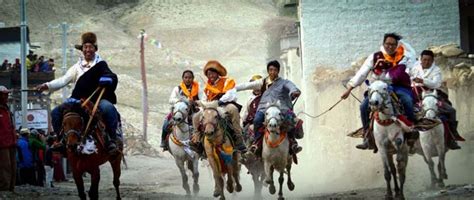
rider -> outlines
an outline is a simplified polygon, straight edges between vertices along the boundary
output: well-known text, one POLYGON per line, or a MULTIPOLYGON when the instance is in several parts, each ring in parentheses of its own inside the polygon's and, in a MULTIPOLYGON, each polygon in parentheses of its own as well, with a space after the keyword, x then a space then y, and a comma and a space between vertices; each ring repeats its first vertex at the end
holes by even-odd
MULTIPOLYGON (((388 33, 384 35, 383 44, 379 51, 369 55, 359 70, 355 75, 348 83, 348 88, 341 96, 342 99, 346 99, 354 88, 362 84, 367 78, 370 72, 372 72, 372 77, 377 80, 381 80, 389 84, 401 102, 403 106, 405 114, 410 122, 415 122, 415 118, 413 108, 413 95, 411 91, 411 84, 409 74, 407 73, 412 67, 414 63, 414 50, 408 44, 401 41, 402 37, 395 33, 388 33)), ((365 149, 369 148, 369 144, 368 140, 369 134, 369 114, 368 99, 366 95, 360 106, 361 118, 364 131, 364 138, 363 143, 356 146, 359 149, 365 149)))
MULTIPOLYGON (((54 108, 51 112, 52 122, 53 128, 56 133, 59 133, 62 125, 63 111, 67 104, 76 103, 80 99, 85 99, 92 95, 96 88, 101 87, 106 87, 105 91, 98 105, 99 109, 105 124, 105 130, 109 137, 107 141, 106 147, 109 152, 114 152, 117 148, 115 141, 117 138, 116 134, 118 123, 118 112, 113 104, 117 103, 116 93, 114 93, 118 83, 118 79, 115 73, 113 73, 106 63, 96 52, 98 50, 97 41, 97 36, 91 32, 86 32, 81 35, 82 44, 74 46, 78 49, 82 51, 83 57, 80 57, 78 62, 76 63, 61 77, 46 83, 41 84, 36 87, 37 90, 42 91, 46 90, 53 91, 60 89, 66 86, 70 83, 74 83, 75 85, 70 98, 65 102, 54 108)), ((97 101, 98 95, 97 92, 91 99, 92 102, 97 101)))
MULTIPOLYGON (((230 133, 237 149, 243 153, 247 150, 244 144, 242 134, 242 129, 240 125, 240 111, 241 105, 237 104, 237 96, 235 86, 235 82, 232 78, 226 77, 228 71, 218 61, 214 60, 210 60, 205 66, 203 70, 204 73, 208 79, 204 91, 205 96, 207 101, 212 101, 217 100, 219 106, 223 107, 226 112, 230 116, 230 120, 233 131, 230 133)), ((193 124, 194 132, 198 137, 195 138, 200 138, 200 133, 199 129, 202 112, 197 112, 193 118, 193 124)))
MULTIPOLYGON (((440 114, 447 118, 447 122, 450 130, 454 138, 461 138, 457 130, 458 121, 456 119, 456 110, 452 106, 448 99, 447 100, 447 94, 438 89, 442 86, 442 77, 441 70, 434 62, 434 53, 429 50, 424 50, 421 54, 421 58, 419 62, 416 63, 414 67, 411 71, 412 80, 414 83, 415 89, 418 93, 418 88, 423 87, 432 90, 437 90, 440 97, 446 96, 446 98, 439 98, 441 103, 439 107, 440 114)), ((457 144, 456 139, 450 139, 447 143, 447 148, 454 150, 462 148, 457 144)))
MULTIPOLYGON (((198 82, 194 81, 194 73, 190 70, 185 70, 182 74, 182 81, 179 86, 176 86, 173 90, 170 96, 169 102, 172 107, 174 104, 182 99, 187 99, 191 107, 191 111, 189 115, 190 116, 198 111, 199 111, 195 102, 196 101, 202 99, 204 94, 200 89, 198 82)), ((165 118, 162 129, 161 142, 160 146, 165 152, 169 148, 166 142, 166 138, 168 134, 169 134, 171 130, 170 126, 172 118, 172 110, 165 118)), ((190 121, 188 118, 188 124, 190 121)))
MULTIPOLYGON (((251 82, 240 84, 236 87, 238 91, 252 89, 261 89, 262 94, 258 106, 253 122, 254 128, 254 136, 252 140, 253 145, 252 150, 256 151, 258 147, 258 142, 263 135, 264 128, 263 124, 265 117, 265 112, 267 103, 275 102, 279 100, 281 104, 281 112, 294 119, 297 118, 296 117, 292 110, 293 106, 291 101, 300 96, 301 92, 294 83, 286 79, 284 79, 278 76, 280 69, 280 65, 278 61, 274 60, 269 62, 267 66, 268 77, 251 82)), ((297 153, 301 151, 303 147, 299 147, 291 130, 288 135, 290 139, 292 152, 297 153)))
MULTIPOLYGON (((242 118, 243 120, 243 124, 245 136, 247 139, 249 135, 249 126, 253 124, 253 122, 261 97, 262 93, 261 92, 261 88, 256 88, 258 89, 253 89, 252 93, 248 100, 247 101, 242 118)), ((248 81, 251 82, 256 81, 262 79, 263 77, 259 75, 255 75, 248 81)))

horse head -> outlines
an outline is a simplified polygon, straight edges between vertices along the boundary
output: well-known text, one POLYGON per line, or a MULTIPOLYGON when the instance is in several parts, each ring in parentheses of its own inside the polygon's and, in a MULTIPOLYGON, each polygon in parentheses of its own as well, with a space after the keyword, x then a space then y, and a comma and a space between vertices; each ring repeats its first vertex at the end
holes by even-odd
POLYGON ((75 106, 70 106, 72 107, 66 107, 63 113, 64 113, 62 124, 63 132, 64 135, 63 138, 66 142, 66 146, 69 148, 72 148, 81 142, 81 135, 84 128, 84 120, 80 113, 80 112, 76 110, 81 108, 75 108, 75 106))
POLYGON ((205 102, 199 101, 199 105, 203 108, 202 117, 200 120, 203 126, 203 131, 206 136, 210 139, 216 137, 215 133, 217 133, 219 120, 221 120, 221 116, 225 116, 223 112, 224 112, 220 107, 219 109, 218 103, 217 101, 205 102))
POLYGON ((429 91, 423 91, 422 96, 422 104, 423 114, 423 118, 431 119, 435 119, 437 117, 438 113, 438 97, 436 89, 431 92, 429 91))
POLYGON ((370 108, 374 111, 378 110, 379 111, 383 110, 386 106, 387 102, 391 99, 390 98, 388 90, 388 86, 385 82, 377 80, 372 83, 369 87, 369 97, 368 95, 370 108))
POLYGON ((188 117, 190 111, 190 107, 189 103, 190 102, 185 99, 182 99, 178 101, 173 105, 172 116, 173 114, 173 121, 179 124, 180 123, 184 122, 188 117))
POLYGON ((265 120, 264 124, 265 124, 267 129, 272 133, 278 133, 279 131, 280 125, 282 124, 283 120, 283 116, 280 109, 281 104, 279 100, 277 102, 271 103, 267 103, 266 108, 267 106, 267 108, 265 112, 265 120))

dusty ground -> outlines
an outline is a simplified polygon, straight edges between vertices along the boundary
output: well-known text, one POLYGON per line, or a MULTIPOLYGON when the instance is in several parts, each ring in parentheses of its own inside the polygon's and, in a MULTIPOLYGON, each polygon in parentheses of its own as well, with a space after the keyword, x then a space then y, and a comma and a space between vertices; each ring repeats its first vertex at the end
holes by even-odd
MULTIPOLYGON (((157 158, 142 156, 135 156, 133 157, 127 157, 128 165, 128 169, 123 169, 123 173, 121 179, 121 194, 124 199, 189 199, 184 195, 184 191, 181 187, 181 178, 172 158, 157 158)), ((49 189, 45 188, 28 186, 20 186, 16 188, 17 195, 7 192, 0 193, 0 199, 28 199, 57 200, 55 199, 77 198, 77 193, 74 183, 71 178, 69 182, 56 183, 54 188, 49 189)), ((289 193, 285 187, 284 193, 287 199, 383 199, 385 188, 366 189, 362 189, 343 192, 320 194, 312 193, 308 191, 301 191, 302 177, 298 177, 294 179, 296 186, 295 192, 289 193)), ((426 189, 416 190, 406 189, 406 195, 407 199, 470 199, 474 198, 474 184, 463 184, 461 185, 449 185, 445 188, 441 190, 432 190, 426 189)), ((211 199, 214 184, 211 176, 210 171, 205 162, 201 162, 200 169, 200 185, 201 189, 198 195, 191 199, 211 199)), ((101 168, 100 199, 115 199, 115 193, 112 183, 112 174, 109 165, 103 165, 101 168)), ((253 183, 251 182, 250 175, 246 174, 247 170, 244 167, 241 172, 243 191, 240 193, 230 195, 226 193, 226 197, 230 199, 253 199, 253 183)), ((265 187, 262 192, 264 199, 273 199, 277 197, 269 195, 268 191, 265 187)), ((88 177, 85 182, 89 182, 88 177)))

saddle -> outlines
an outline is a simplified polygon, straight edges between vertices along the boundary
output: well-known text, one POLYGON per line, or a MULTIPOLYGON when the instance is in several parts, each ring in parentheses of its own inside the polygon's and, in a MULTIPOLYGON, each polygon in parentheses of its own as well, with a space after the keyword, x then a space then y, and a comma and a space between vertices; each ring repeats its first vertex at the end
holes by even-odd
MULTIPOLYGON (((105 142, 110 140, 108 135, 106 132, 106 128, 104 120, 98 109, 93 116, 92 115, 94 104, 89 101, 82 108, 80 104, 65 104, 65 108, 63 114, 63 116, 70 112, 74 112, 79 114, 83 120, 83 124, 84 132, 90 117, 93 117, 91 122, 86 133, 84 133, 81 143, 85 145, 90 145, 91 140, 96 143, 100 144, 101 146, 105 148, 105 142)), ((123 149, 123 135, 121 117, 118 113, 118 124, 116 132, 116 143, 119 149, 123 149)), ((81 99, 81 104, 83 101, 81 99)))

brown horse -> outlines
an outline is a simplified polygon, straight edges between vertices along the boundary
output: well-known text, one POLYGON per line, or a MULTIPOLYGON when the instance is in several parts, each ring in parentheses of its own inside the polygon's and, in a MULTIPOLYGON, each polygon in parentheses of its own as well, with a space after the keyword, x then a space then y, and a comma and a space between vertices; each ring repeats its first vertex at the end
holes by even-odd
POLYGON ((224 184, 223 176, 227 174, 227 179, 226 188, 229 193, 233 192, 235 186, 235 191, 240 192, 242 187, 239 181, 240 165, 238 161, 239 159, 239 153, 233 149, 232 143, 229 136, 224 133, 225 126, 223 122, 225 114, 218 106, 217 101, 210 102, 199 102, 204 109, 200 115, 202 116, 201 121, 204 134, 204 146, 208 161, 212 169, 215 185, 213 196, 225 200, 223 188, 224 184))
POLYGON ((99 141, 97 147, 97 152, 89 155, 78 153, 77 149, 84 137, 83 130, 84 132, 84 119, 79 113, 73 110, 67 110, 63 119, 63 134, 64 132, 63 140, 65 140, 67 149, 67 157, 71 164, 73 175, 80 199, 86 199, 86 195, 84 189, 84 184, 82 176, 87 171, 91 176, 91 182, 90 189, 88 193, 90 199, 98 199, 98 190, 100 178, 100 170, 99 166, 110 161, 113 172, 113 182, 116 192, 116 199, 121 199, 119 190, 121 171, 121 163, 123 156, 123 145, 119 145, 119 150, 116 154, 111 155, 105 150, 102 137, 102 134, 99 128, 94 128, 92 132, 94 138, 99 141))

